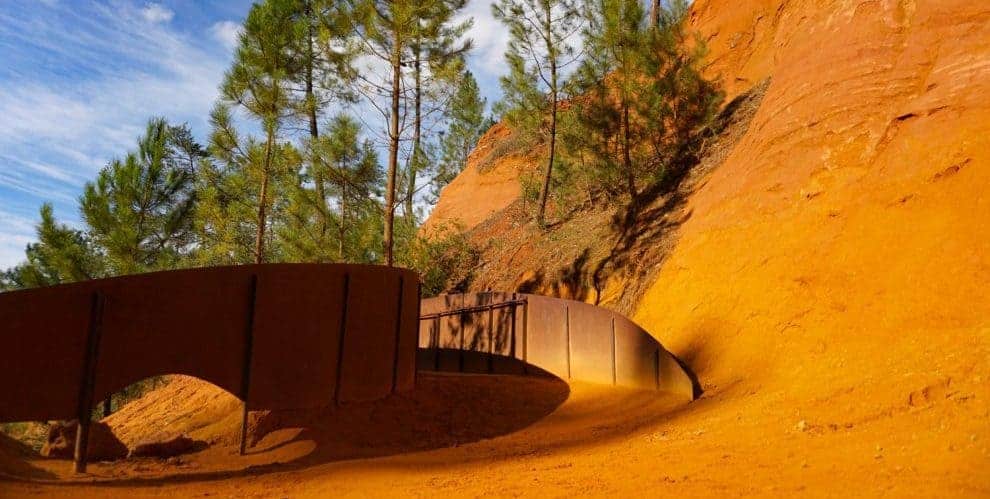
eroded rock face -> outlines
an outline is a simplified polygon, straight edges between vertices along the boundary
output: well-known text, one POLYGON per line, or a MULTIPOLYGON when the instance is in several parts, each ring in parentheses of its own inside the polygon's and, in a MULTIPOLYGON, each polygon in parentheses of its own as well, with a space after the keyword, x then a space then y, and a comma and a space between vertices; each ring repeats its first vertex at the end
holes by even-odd
MULTIPOLYGON (((88 457, 90 461, 107 461, 120 459, 126 457, 128 453, 128 449, 113 433, 107 424, 100 422, 91 422, 88 446, 88 457)), ((50 428, 47 442, 43 446, 40 452, 42 456, 51 458, 68 459, 73 459, 76 436, 78 429, 78 420, 53 424, 50 428)))

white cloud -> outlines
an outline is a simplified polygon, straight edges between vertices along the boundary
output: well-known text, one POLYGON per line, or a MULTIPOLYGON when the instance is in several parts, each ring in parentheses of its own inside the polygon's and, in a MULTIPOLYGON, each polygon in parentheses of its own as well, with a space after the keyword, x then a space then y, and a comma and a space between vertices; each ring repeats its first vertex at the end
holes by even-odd
POLYGON ((0 265, 7 267, 17 264, 25 259, 24 252, 26 245, 35 240, 34 222, 26 218, 0 210, 0 265))
POLYGON ((473 25, 466 35, 473 40, 474 48, 472 55, 476 66, 488 73, 488 76, 498 76, 506 72, 504 54, 508 46, 509 34, 505 26, 492 15, 490 2, 474 0, 468 3, 458 21, 474 18, 473 25))
POLYGON ((75 226, 78 222, 76 199, 84 182, 92 180, 98 170, 113 158, 122 156, 134 146, 149 117, 164 116, 175 123, 187 122, 199 136, 205 135, 209 110, 216 98, 223 73, 231 53, 205 37, 193 38, 167 22, 174 14, 159 5, 120 0, 108 4, 98 3, 86 4, 83 13, 71 12, 78 7, 57 6, 55 15, 40 15, 33 10, 0 9, 0 40, 15 48, 10 60, 22 64, 0 69, 0 193, 0 227, 0 270, 23 260, 24 245, 33 239, 37 208, 44 200, 53 202, 58 220, 75 226), (29 62, 40 56, 37 61, 54 60, 56 68, 29 62))
POLYGON ((227 20, 229 21, 221 21, 214 24, 209 29, 210 33, 214 39, 222 44, 228 51, 232 51, 237 46, 242 29, 242 25, 236 22, 227 20))
POLYGON ((153 24, 170 22, 174 16, 174 12, 161 4, 155 3, 148 3, 141 11, 141 16, 148 22, 153 24))

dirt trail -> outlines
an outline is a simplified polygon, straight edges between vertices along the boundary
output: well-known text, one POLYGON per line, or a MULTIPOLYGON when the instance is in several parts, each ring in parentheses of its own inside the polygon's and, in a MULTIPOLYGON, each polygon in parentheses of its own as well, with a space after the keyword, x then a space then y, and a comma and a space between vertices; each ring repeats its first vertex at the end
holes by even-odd
MULTIPOLYGON (((428 448, 381 457, 310 462, 203 480, 66 486, 0 482, 0 496, 133 497, 195 496, 286 497, 367 496, 529 496, 534 497, 680 495, 990 497, 990 287, 990 43, 990 5, 966 0, 696 0, 691 19, 707 39, 714 62, 711 71, 723 74, 731 97, 770 77, 771 83, 747 131, 724 161, 687 201, 687 213, 676 244, 636 308, 635 319, 695 369, 706 391, 702 399, 680 408, 652 394, 614 391, 590 385, 573 385, 560 406, 523 424, 506 424, 504 433, 478 434, 450 448, 439 438, 428 448)), ((470 204, 474 223, 490 213, 466 178, 448 188, 447 214, 470 204)), ((520 384, 513 403, 485 408, 487 415, 516 414, 548 394, 534 385, 520 384)), ((476 385, 451 384, 451 392, 489 393, 510 381, 485 378, 476 385)), ((508 206, 511 172, 499 170, 497 206, 508 206)), ((314 452, 292 446, 301 458, 314 452)))

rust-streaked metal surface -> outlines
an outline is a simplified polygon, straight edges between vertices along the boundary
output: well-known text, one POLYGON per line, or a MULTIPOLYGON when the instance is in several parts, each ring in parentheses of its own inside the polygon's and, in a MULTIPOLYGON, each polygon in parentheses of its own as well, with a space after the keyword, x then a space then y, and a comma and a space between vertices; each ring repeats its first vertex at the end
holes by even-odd
POLYGON ((245 373, 251 372, 247 403, 251 409, 297 409, 321 407, 335 401, 366 400, 413 387, 415 372, 419 282, 416 273, 404 269, 359 265, 323 264, 272 264, 180 270, 119 277, 0 294, 0 421, 67 419, 77 417, 92 299, 98 293, 104 301, 93 390, 94 400, 102 399, 136 381, 160 374, 187 374, 209 381, 242 398, 245 373), (248 338, 252 343, 249 366, 245 366, 248 338), (252 306, 251 281, 257 282, 252 306))
POLYGON ((674 357, 651 335, 627 318, 609 310, 584 303, 536 295, 490 292, 486 293, 443 295, 422 300, 421 315, 432 314, 480 305, 489 305, 518 300, 525 303, 503 308, 492 308, 423 321, 419 329, 420 368, 446 371, 471 372, 514 373, 523 368, 542 371, 563 379, 665 391, 693 398, 693 382, 674 357), (459 356, 466 359, 461 363, 443 360, 459 356), (460 331, 464 332, 464 347, 460 346, 460 331))

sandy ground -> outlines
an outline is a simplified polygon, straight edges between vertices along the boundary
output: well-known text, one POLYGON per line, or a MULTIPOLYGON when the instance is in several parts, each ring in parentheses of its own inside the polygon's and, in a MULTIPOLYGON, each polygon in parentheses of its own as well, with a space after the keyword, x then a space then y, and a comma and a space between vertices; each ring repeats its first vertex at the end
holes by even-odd
MULTIPOLYGON (((94 466, 92 480, 113 479, 112 483, 48 484, 0 481, 0 497, 43 496, 83 497, 572 496, 716 496, 990 497, 990 169, 990 5, 966 0, 697 0, 690 19, 708 41, 714 70, 724 75, 730 97, 769 77, 771 84, 744 137, 688 202, 679 240, 630 315, 695 370, 706 391, 702 398, 684 407, 653 394, 503 377, 435 378, 407 397, 333 414, 349 423, 333 426, 334 418, 293 420, 258 443, 258 455, 234 457, 229 423, 198 423, 203 438, 215 440, 208 450, 172 463, 162 461, 94 466)), ((468 175, 445 191, 438 217, 484 198, 484 178, 468 175)), ((511 169, 495 167, 496 199, 469 212, 476 221, 513 200, 511 169)), ((66 474, 67 462, 31 462, 27 471, 53 480, 66 474)), ((154 421, 164 400, 137 421, 154 421)), ((202 421, 225 421, 233 413, 220 411, 202 421)))
MULTIPOLYGON (((750 393, 742 384, 711 387, 700 400, 685 406, 657 394, 531 378, 427 375, 415 394, 357 408, 349 415, 327 416, 326 424, 314 431, 290 427, 271 433, 242 458, 232 445, 220 444, 177 461, 147 459, 115 465, 99 464, 79 483, 42 484, 17 481, 0 481, 1 497, 303 497, 350 496, 634 496, 674 493, 688 496, 737 495, 784 496, 796 494, 815 496, 975 497, 990 495, 990 444, 986 395, 935 387, 914 403, 860 416, 864 401, 840 396, 802 414, 795 413, 783 392, 750 393), (396 432, 392 424, 404 421, 414 430, 396 432), (421 414, 433 412, 428 418, 411 416, 407 411, 415 405, 421 414), (363 453, 393 454, 376 458, 352 459, 363 453), (328 430, 336 423, 357 432, 328 430), (438 448, 419 452, 409 445, 438 448), (494 401, 478 410, 479 399, 494 401), (444 441, 444 434, 464 442, 444 441), (390 426, 391 434, 374 437, 390 426)), ((71 464, 63 460, 32 463, 65 478, 71 464)))

